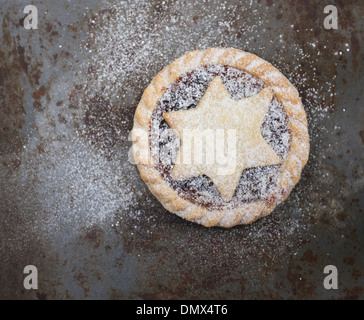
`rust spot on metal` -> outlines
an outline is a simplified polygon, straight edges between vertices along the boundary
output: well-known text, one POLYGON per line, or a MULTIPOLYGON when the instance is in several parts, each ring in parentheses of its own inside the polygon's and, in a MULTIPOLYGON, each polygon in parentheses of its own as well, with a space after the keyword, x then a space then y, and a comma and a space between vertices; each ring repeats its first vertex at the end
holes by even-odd
POLYGON ((25 110, 23 106, 24 90, 21 84, 18 80, 21 74, 27 70, 27 63, 24 57, 24 51, 16 44, 14 39, 11 37, 9 29, 10 20, 7 14, 3 18, 2 26, 3 30, 3 44, 2 48, 7 51, 0 50, 0 110, 1 114, 0 121, 0 154, 6 154, 21 151, 26 141, 26 137, 22 135, 21 130, 24 124, 24 120, 25 110))
POLYGON ((32 93, 32 97, 36 100, 40 100, 41 98, 41 97, 45 96, 47 90, 45 86, 41 86, 40 88, 32 93))
POLYGON ((364 130, 360 130, 359 133, 362 143, 364 144, 364 130))
POLYGON ((306 250, 301 259, 303 261, 312 262, 316 262, 317 260, 317 256, 314 255, 311 249, 307 249, 309 250, 306 250))
POLYGON ((45 152, 44 146, 45 145, 41 143, 41 144, 38 145, 37 148, 39 154, 41 154, 45 152))
POLYGON ((58 114, 58 121, 61 123, 66 124, 67 122, 66 118, 61 114, 58 114))
POLYGON ((75 280, 79 283, 82 288, 84 292, 84 297, 88 297, 88 294, 90 289, 88 285, 88 280, 87 276, 86 276, 81 272, 79 272, 79 273, 75 275, 75 280))
POLYGON ((84 235, 83 238, 85 240, 89 243, 95 248, 99 248, 100 244, 101 243, 103 238, 104 232, 99 226, 95 225, 90 228, 86 230, 84 235))
POLYGON ((36 294, 37 298, 40 300, 47 300, 47 295, 46 293, 42 293, 37 291, 36 294))
POLYGON ((343 299, 350 300, 358 300, 363 296, 364 290, 362 286, 356 286, 350 289, 343 289, 343 290, 345 293, 345 295, 343 299))
POLYGON ((352 265, 351 266, 355 264, 355 258, 351 257, 345 257, 344 259, 344 263, 348 265, 352 265))
POLYGON ((32 96, 34 100, 33 105, 35 109, 36 110, 40 112, 44 111, 44 109, 41 101, 42 97, 46 97, 47 102, 51 101, 50 100, 50 89, 49 85, 47 86, 42 85, 42 86, 32 93, 32 96))

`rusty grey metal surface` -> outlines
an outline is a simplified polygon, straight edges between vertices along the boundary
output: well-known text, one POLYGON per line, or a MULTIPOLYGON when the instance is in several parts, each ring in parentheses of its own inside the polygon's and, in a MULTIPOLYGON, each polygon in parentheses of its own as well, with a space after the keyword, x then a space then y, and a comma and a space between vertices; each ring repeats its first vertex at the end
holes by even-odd
POLYGON ((160 299, 206 298, 211 299, 273 299, 364 298, 364 241, 363 190, 364 102, 363 23, 364 5, 362 1, 329 1, 337 6, 339 14, 339 30, 324 30, 323 24, 325 4, 320 1, 222 1, 199 2, 147 1, 121 6, 119 1, 40 1, 33 1, 39 12, 39 30, 25 30, 22 26, 24 1, 2 1, 0 9, 0 253, 0 298, 33 299, 151 298, 160 299), (185 221, 165 211, 140 180, 137 169, 126 160, 130 144, 127 139, 135 109, 145 87, 162 67, 189 50, 216 46, 233 47, 255 53, 274 64, 292 81, 300 93, 308 115, 311 141, 311 157, 300 182, 286 202, 271 215, 249 226, 236 227, 230 230, 208 229, 185 221), (128 32, 122 53, 126 61, 138 59, 139 68, 122 68, 121 86, 96 88, 92 79, 101 74, 91 69, 100 44, 93 42, 91 34, 105 35, 104 25, 109 21, 126 24, 128 32), (25 290, 23 286, 23 268, 30 263, 39 269, 39 290, 25 290), (329 290, 323 288, 324 266, 333 264, 339 269, 339 290, 329 290), (139 37, 148 41, 147 57, 136 56, 132 45, 139 37), (92 66, 85 72, 84 65, 92 66))

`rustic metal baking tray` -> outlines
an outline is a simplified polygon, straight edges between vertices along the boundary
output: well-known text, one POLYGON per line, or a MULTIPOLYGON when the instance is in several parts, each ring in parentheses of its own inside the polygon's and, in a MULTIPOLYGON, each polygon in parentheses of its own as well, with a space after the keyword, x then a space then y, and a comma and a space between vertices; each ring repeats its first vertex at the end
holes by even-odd
POLYGON ((363 1, 330 1, 338 10, 338 29, 325 29, 323 1, 134 1, 32 1, 38 10, 38 29, 24 29, 24 0, 3 0, 0 6, 0 288, 0 299, 35 299, 118 299, 347 299, 364 298, 364 271, 363 158, 364 134, 364 64, 363 1), (311 143, 311 155, 300 181, 287 200, 269 216, 249 225, 229 229, 207 228, 185 221, 163 209, 141 180, 135 166, 127 160, 131 143, 128 139, 136 107, 145 87, 163 67, 187 51, 209 47, 232 47, 257 54, 280 69, 298 89, 307 113, 311 143), (38 270, 38 290, 26 290, 23 285, 25 265, 35 265, 38 270), (328 290, 323 287, 324 268, 332 264, 338 269, 338 290, 328 290))

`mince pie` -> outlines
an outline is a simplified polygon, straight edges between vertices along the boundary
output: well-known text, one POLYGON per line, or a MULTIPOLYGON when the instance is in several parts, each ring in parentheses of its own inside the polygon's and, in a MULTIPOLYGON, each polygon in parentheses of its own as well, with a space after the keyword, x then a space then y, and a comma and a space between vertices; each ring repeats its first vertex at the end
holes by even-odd
POLYGON ((300 178, 300 174, 309 157, 309 141, 306 116, 303 106, 296 90, 283 74, 266 61, 252 54, 234 49, 214 48, 206 50, 189 52, 166 67, 155 77, 144 92, 135 114, 133 132, 133 154, 142 178, 153 193, 166 209, 186 219, 207 226, 231 227, 240 224, 248 224, 272 212, 277 205, 284 201, 300 178))

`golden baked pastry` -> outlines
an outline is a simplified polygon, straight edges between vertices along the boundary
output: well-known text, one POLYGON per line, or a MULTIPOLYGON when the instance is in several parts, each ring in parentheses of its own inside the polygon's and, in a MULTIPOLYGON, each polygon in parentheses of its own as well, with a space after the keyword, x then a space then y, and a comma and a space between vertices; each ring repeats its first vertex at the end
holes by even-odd
POLYGON ((188 220, 207 226, 231 227, 240 224, 248 224, 272 212, 276 206, 285 200, 298 181, 309 156, 309 142, 306 115, 297 91, 281 73, 269 63, 253 54, 234 49, 214 48, 206 50, 189 52, 166 67, 155 77, 146 89, 136 110, 132 134, 134 158, 142 178, 153 193, 166 209, 188 220))

